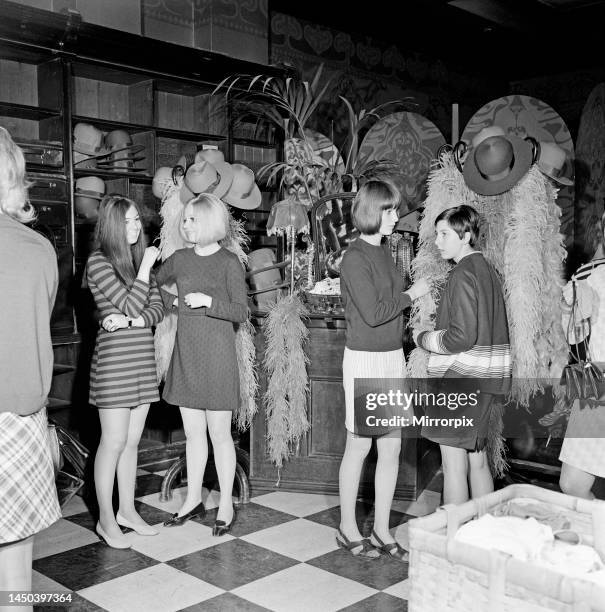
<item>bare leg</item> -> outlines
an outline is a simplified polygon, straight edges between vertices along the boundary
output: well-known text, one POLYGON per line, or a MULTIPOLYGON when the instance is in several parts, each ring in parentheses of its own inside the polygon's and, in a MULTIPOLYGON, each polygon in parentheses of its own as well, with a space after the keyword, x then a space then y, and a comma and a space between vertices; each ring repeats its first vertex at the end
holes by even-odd
MULTIPOLYGON (((32 591, 32 554, 34 537, 32 536, 20 541, 8 544, 0 545, 0 591, 32 591)), ((30 612, 33 606, 6 606, 0 605, 0 612, 30 612)))
POLYGON ((567 494, 587 499, 593 499, 596 497, 591 490, 595 481, 595 476, 580 469, 572 466, 562 461, 562 464, 559 484, 562 491, 567 494))
POLYGON ((456 504, 465 502, 469 500, 468 480, 468 462, 467 451, 464 449, 452 447, 444 445, 440 445, 444 478, 444 484, 443 493, 444 503, 452 503, 456 504))
POLYGON ((236 456, 231 430, 232 411, 206 411, 206 415, 210 437, 213 447, 214 459, 220 487, 220 500, 216 519, 229 524, 233 517, 233 506, 232 495, 236 464, 236 456))
POLYGON ((113 510, 112 499, 114 483, 118 461, 126 443, 130 419, 130 409, 98 409, 101 426, 101 440, 96 454, 94 468, 95 487, 99 509, 99 522, 103 530, 112 538, 122 538, 123 534, 116 522, 113 510))
POLYGON ((472 498, 477 498, 494 491, 494 487, 493 478, 491 474, 487 457, 485 450, 481 451, 475 452, 468 452, 469 473, 470 489, 472 498))
POLYGON ((202 410, 180 407, 186 438, 186 454, 187 476, 188 483, 186 499, 178 513, 179 517, 186 514, 195 508, 202 500, 202 490, 203 480, 208 454, 206 410, 202 410))
POLYGON ((364 462, 371 447, 372 439, 364 437, 356 437, 351 432, 347 431, 346 447, 342 460, 339 473, 339 485, 341 516, 340 528, 343 534, 351 541, 357 541, 363 539, 356 522, 355 511, 361 473, 364 462))
POLYGON ((138 446, 144 427, 150 404, 143 404, 131 410, 126 444, 118 461, 117 468, 117 474, 119 497, 119 512, 122 517, 135 524, 146 525, 145 521, 139 516, 135 509, 134 502, 136 479, 138 446))
POLYGON ((399 469, 399 459, 401 447, 401 438, 399 434, 397 437, 385 436, 377 440, 378 457, 375 474, 375 516, 373 529, 384 544, 395 542, 389 531, 389 522, 391 507, 399 469))

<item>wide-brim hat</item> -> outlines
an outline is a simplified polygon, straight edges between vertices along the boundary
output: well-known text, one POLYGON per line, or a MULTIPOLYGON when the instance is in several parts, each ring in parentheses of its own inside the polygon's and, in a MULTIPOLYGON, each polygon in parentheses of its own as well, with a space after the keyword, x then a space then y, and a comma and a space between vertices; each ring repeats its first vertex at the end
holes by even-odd
POLYGON ((574 184, 574 181, 564 175, 564 169, 567 157, 565 151, 559 146, 553 142, 540 142, 538 157, 536 162, 540 171, 551 179, 560 184, 570 186, 574 184))
POLYGON ((145 146, 141 144, 134 144, 129 133, 124 130, 114 130, 109 132, 105 136, 105 147, 108 152, 114 155, 123 151, 129 151, 130 155, 133 155, 143 150, 145 146))
POLYGON ((241 164, 232 164, 231 167, 233 171, 233 180, 228 192, 222 197, 223 201, 237 208, 245 210, 253 210, 260 206, 262 198, 261 192, 255 182, 255 176, 253 171, 247 167, 241 164))
POLYGON ((80 196, 81 197, 91 198, 97 200, 101 200, 105 195, 105 191, 106 189, 104 181, 98 177, 83 177, 76 180, 74 195, 76 197, 80 196))
POLYGON ((146 156, 122 155, 119 157, 110 157, 104 160, 99 161, 98 164, 100 166, 110 166, 118 162, 128 161, 133 163, 139 161, 144 160, 146 156))
POLYGON ((472 146, 464 162, 463 174, 466 185, 477 194, 490 196, 502 194, 511 189, 522 179, 529 170, 532 164, 533 151, 530 143, 512 135, 506 135, 503 129, 497 126, 482 129, 473 139, 472 146))
POLYGON ((215 167, 207 162, 203 161, 192 164, 187 170, 184 179, 184 183, 190 191, 197 195, 201 193, 213 193, 220 183, 221 179, 215 167))
POLYGON ((229 190, 233 181, 234 173, 232 166, 224 160, 224 156, 221 150, 214 149, 209 149, 196 152, 195 163, 206 162, 210 163, 216 170, 220 179, 219 183, 208 193, 212 193, 221 199, 229 190))

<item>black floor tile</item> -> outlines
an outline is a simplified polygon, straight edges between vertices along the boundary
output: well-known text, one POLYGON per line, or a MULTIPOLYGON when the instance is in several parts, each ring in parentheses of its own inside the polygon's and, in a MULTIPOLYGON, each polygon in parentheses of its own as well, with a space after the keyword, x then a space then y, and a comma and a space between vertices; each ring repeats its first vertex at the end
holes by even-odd
POLYGON ((231 590, 290 567, 299 563, 295 560, 239 539, 234 539, 218 545, 166 562, 166 564, 225 590, 231 590))
POLYGON ((49 606, 34 606, 34 612, 104 612, 105 609, 82 597, 76 593, 72 593, 72 601, 68 604, 64 604, 49 606))
POLYGON ((109 547, 104 543, 98 542, 33 561, 33 569, 70 589, 75 591, 135 572, 160 563, 132 549, 119 550, 109 547))
POLYGON ((160 492, 163 480, 163 477, 156 474, 146 474, 137 476, 136 482, 135 497, 140 497, 151 494, 160 492))
POLYGON ((339 612, 407 612, 408 608, 407 601, 401 599, 384 593, 378 593, 366 599, 341 609, 339 612))
MULTIPOLYGON (((239 537, 264 529, 276 526, 297 519, 298 517, 252 502, 236 507, 236 516, 234 525, 230 533, 234 536, 239 537)), ((218 509, 207 510, 206 516, 202 519, 194 519, 198 522, 210 527, 215 523, 218 509)))
POLYGON ((372 559, 356 557, 344 550, 337 550, 308 561, 307 564, 327 571, 360 583, 378 590, 382 590, 406 579, 408 575, 408 564, 383 555, 376 559, 372 559))
POLYGON ((179 612, 269 612, 268 609, 236 596, 230 593, 225 593, 218 596, 186 608, 179 612))

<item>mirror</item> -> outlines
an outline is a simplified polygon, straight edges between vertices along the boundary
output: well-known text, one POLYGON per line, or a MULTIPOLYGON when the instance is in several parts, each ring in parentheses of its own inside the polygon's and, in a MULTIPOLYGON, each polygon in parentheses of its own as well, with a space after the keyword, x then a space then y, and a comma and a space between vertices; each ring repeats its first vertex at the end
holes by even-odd
POLYGON ((314 235, 315 253, 315 269, 314 273, 315 281, 319 281, 327 276, 334 278, 340 276, 340 264, 345 251, 348 246, 359 234, 358 230, 354 228, 351 218, 351 209, 355 193, 341 193, 339 194, 332 194, 319 199, 313 206, 311 214, 314 235))

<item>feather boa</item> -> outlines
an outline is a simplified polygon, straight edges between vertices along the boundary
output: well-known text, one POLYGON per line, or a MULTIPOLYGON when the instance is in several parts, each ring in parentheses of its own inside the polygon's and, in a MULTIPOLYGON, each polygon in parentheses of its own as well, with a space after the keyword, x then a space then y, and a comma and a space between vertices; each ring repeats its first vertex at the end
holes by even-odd
POLYGON ((267 387, 263 400, 266 411, 268 452, 270 459, 280 469, 284 461, 297 451, 301 438, 309 428, 307 413, 307 400, 309 389, 307 370, 308 358, 304 350, 304 343, 308 337, 309 331, 303 320, 308 314, 306 309, 296 294, 279 299, 271 308, 265 320, 263 328, 266 341, 266 349, 263 363, 267 376, 267 387))
MULTIPOLYGON (((562 236, 559 231, 561 211, 556 204, 556 190, 534 165, 528 173, 513 189, 499 196, 480 196, 467 187, 450 154, 446 152, 435 165, 428 178, 428 191, 419 231, 419 252, 412 265, 414 278, 426 278, 436 291, 416 301, 413 305, 411 323, 415 330, 434 330, 438 293, 446 281, 451 266, 441 259, 434 243, 434 225, 436 217, 445 209, 464 203, 471 205, 480 213, 485 221, 480 238, 480 247, 484 255, 502 276, 510 332, 513 369, 513 386, 510 399, 526 406, 534 394, 543 391, 543 379, 558 379, 566 362, 567 352, 561 321, 561 294, 565 253, 562 236)), ((505 466, 503 450, 501 411, 494 411, 494 424, 487 449, 494 474, 499 474, 505 466)), ((411 378, 426 378, 428 354, 424 349, 416 348, 410 356, 407 368, 411 378)))
MULTIPOLYGON (((235 341, 239 374, 240 404, 234 412, 233 417, 239 429, 243 430, 249 427, 257 410, 258 378, 255 363, 254 328, 248 320, 238 326, 235 341)), ((175 251, 188 245, 181 234, 182 204, 179 193, 180 185, 172 185, 165 190, 161 208, 162 225, 160 233, 160 249, 162 262, 175 251)), ((166 311, 164 319, 157 325, 154 340, 158 381, 164 380, 170 363, 176 335, 177 315, 171 311, 166 311)), ((220 241, 221 245, 235 254, 244 267, 247 265, 247 255, 244 250, 249 240, 242 222, 234 219, 229 212, 229 225, 226 237, 220 241)), ((171 289, 176 296, 176 288, 171 289)))

